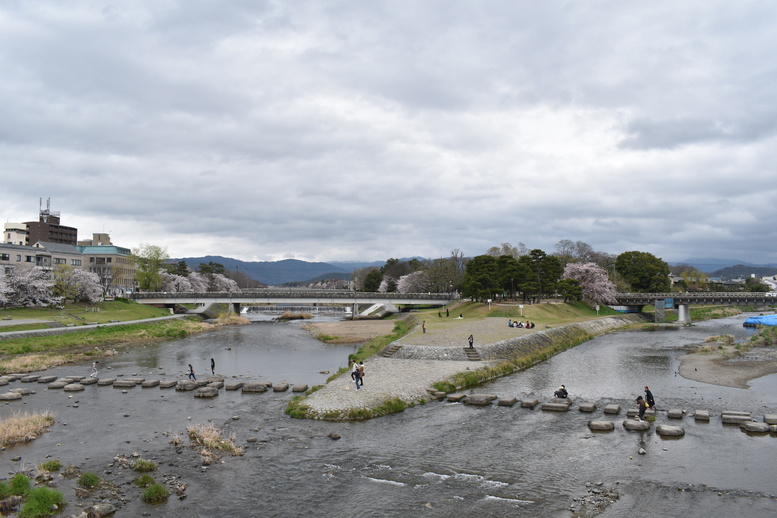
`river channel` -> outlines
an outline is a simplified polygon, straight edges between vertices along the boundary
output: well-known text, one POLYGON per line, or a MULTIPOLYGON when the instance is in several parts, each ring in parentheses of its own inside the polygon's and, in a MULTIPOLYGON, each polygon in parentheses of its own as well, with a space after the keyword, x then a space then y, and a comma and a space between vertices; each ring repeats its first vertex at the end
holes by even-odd
MULTIPOLYGON (((482 386, 473 392, 547 400, 562 382, 575 402, 597 402, 594 418, 603 418, 601 407, 610 402, 629 409, 646 384, 652 388, 659 410, 656 423, 681 424, 687 433, 680 439, 664 440, 654 432, 628 432, 619 424, 626 417, 623 410, 612 433, 591 433, 586 424, 593 417, 576 409, 563 413, 493 405, 485 408, 433 401, 393 415, 364 422, 336 423, 291 419, 283 413, 292 393, 245 394, 223 390, 216 399, 196 399, 189 393, 138 387, 127 390, 92 385, 75 394, 32 386, 37 392, 19 401, 0 404, 2 417, 15 410, 54 410, 57 422, 50 432, 32 442, 0 451, 0 477, 53 457, 121 484, 127 500, 116 516, 225 517, 273 516, 370 517, 500 517, 515 516, 568 517, 573 499, 587 494, 591 486, 615 490, 621 497, 597 516, 691 516, 720 517, 777 514, 777 484, 774 480, 777 440, 772 436, 749 436, 735 426, 723 426, 718 415, 708 423, 697 423, 690 417, 668 423, 667 408, 750 411, 757 415, 777 412, 774 375, 754 382, 749 389, 734 389, 687 380, 679 375, 679 356, 711 335, 732 334, 742 341, 749 335, 740 316, 662 331, 612 333, 582 344, 528 370, 482 386), (112 462, 115 455, 136 453, 160 463, 155 478, 175 477, 188 485, 185 498, 154 506, 142 503, 128 473, 112 462), (223 457, 220 462, 204 468, 196 451, 187 448, 179 453, 169 443, 173 435, 186 436, 186 426, 207 422, 234 433, 246 452, 242 457, 223 457)), ((201 376, 214 357, 217 372, 229 378, 316 385, 343 364, 354 346, 329 346, 312 339, 298 324, 258 321, 246 326, 232 327, 179 340, 129 349, 103 361, 100 377, 133 376, 183 380, 189 362, 201 376)), ((89 365, 68 365, 46 372, 62 376, 89 373, 89 365)), ((76 513, 78 501, 62 479, 58 484, 71 503, 65 513, 76 513)))

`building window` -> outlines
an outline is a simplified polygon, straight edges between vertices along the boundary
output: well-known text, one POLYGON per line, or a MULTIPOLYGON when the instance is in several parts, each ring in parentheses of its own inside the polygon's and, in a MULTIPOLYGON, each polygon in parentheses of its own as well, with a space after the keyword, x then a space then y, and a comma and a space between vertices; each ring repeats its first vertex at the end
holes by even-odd
POLYGON ((25 256, 25 262, 35 262, 35 257, 33 256, 25 256))
POLYGON ((65 258, 53 258, 53 264, 59 265, 60 264, 66 264, 66 262, 67 262, 65 258))
POLYGON ((0 260, 6 261, 10 261, 10 254, 7 254, 3 253, 1 254, 0 255, 0 260))
POLYGON ((21 255, 17 254, 16 259, 17 262, 20 262, 21 260, 21 255))
POLYGON ((82 265, 82 261, 79 259, 72 259, 71 261, 71 265, 74 266, 80 266, 82 265))

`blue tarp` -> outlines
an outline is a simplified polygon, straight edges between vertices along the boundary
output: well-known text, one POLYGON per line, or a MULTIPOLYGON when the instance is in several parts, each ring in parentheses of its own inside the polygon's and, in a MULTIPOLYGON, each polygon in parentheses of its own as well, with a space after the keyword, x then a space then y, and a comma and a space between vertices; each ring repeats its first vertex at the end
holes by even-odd
POLYGON ((773 314, 771 315, 766 315, 751 317, 747 318, 744 325, 750 325, 754 326, 760 324, 760 325, 777 326, 777 314, 773 314))

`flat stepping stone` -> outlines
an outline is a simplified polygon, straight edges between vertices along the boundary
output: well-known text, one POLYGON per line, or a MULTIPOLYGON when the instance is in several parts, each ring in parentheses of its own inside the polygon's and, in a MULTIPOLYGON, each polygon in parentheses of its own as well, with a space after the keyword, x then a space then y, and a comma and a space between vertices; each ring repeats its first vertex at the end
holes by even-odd
POLYGON ((40 375, 29 375, 22 377, 20 381, 23 383, 30 383, 37 382, 37 381, 40 377, 40 375))
POLYGON ((623 426, 626 430, 633 431, 645 431, 649 429, 652 424, 648 421, 641 421, 634 419, 627 419, 623 421, 623 426))
POLYGON ((672 409, 668 410, 668 418, 671 419, 682 419, 683 417, 683 410, 681 409, 672 409))
POLYGON ((194 395, 195 397, 202 398, 211 398, 219 395, 219 391, 217 388, 210 386, 206 386, 198 388, 194 395))
POLYGON ((750 418, 751 414, 750 412, 740 411, 724 410, 721 414, 740 416, 746 416, 750 418))
POLYGON ((72 381, 73 382, 79 382, 85 378, 85 376, 66 376, 65 378, 72 381))
POLYGON ((175 380, 163 380, 165 381, 160 381, 159 385, 160 389, 165 389, 172 388, 176 386, 178 382, 175 380))
MULTIPOLYGON (((639 413, 639 409, 637 408, 633 408, 635 409, 631 409, 627 410, 627 417, 631 418, 635 418, 638 417, 639 413)), ((655 417, 655 410, 651 409, 647 409, 645 412, 645 417, 655 417)))
POLYGON ((764 417, 764 422, 770 425, 774 425, 777 424, 777 414, 765 414, 764 417))
POLYGON ((112 385, 116 380, 116 378, 107 378, 103 379, 98 379, 97 384, 99 386, 105 386, 112 385))
POLYGON ((115 388, 131 388, 135 386, 136 382, 130 380, 124 379, 120 379, 122 380, 117 380, 111 385, 115 388))
POLYGON ((593 431, 610 431, 614 430, 615 426, 615 422, 606 420, 590 420, 588 424, 589 429, 593 431))
POLYGON ((15 400, 22 399, 23 395, 17 392, 5 392, 7 393, 0 394, 0 401, 10 401, 15 400))
POLYGON ((63 389, 70 392, 83 391, 84 389, 84 385, 80 383, 73 383, 66 385, 63 389))
POLYGON ((684 428, 680 426, 668 425, 659 425, 656 427, 656 431, 660 436, 673 437, 679 437, 684 436, 685 432, 684 428))
POLYGON ((594 403, 581 403, 579 406, 579 410, 580 412, 591 413, 595 411, 596 409, 596 404, 594 403))
POLYGON ((95 384, 98 382, 98 378, 94 377, 87 377, 80 381, 79 383, 83 385, 90 385, 95 384))
POLYGON ((143 388, 149 388, 159 386, 160 382, 159 380, 147 380, 143 382, 142 381, 141 386, 143 388))
POLYGON ((700 421, 709 422, 710 418, 710 414, 709 410, 696 410, 694 416, 696 421, 700 421))
POLYGON ((288 390, 289 388, 289 384, 287 383, 281 383, 273 386, 273 391, 276 392, 284 392, 288 390))
POLYGON ((142 384, 145 380, 145 378, 139 377, 127 377, 129 378, 124 378, 124 381, 133 382, 136 384, 142 384))
POLYGON ((0 377, 0 386, 3 386, 9 384, 11 380, 5 377, 0 377))
POLYGON ((10 392, 14 392, 19 394, 23 396, 30 395, 35 393, 36 392, 29 388, 23 388, 19 387, 21 388, 15 388, 10 391, 10 392))
POLYGON ((265 383, 249 382, 251 383, 244 383, 242 387, 242 393, 262 393, 267 392, 268 388, 265 383))
POLYGON ((612 415, 616 415, 620 413, 621 408, 620 405, 616 404, 609 404, 605 406, 603 410, 604 414, 612 415))
POLYGON ((42 376, 38 378, 37 382, 40 383, 50 383, 55 381, 58 379, 57 376, 42 376))
POLYGON ((455 393, 453 394, 448 394, 447 397, 447 401, 452 402, 461 402, 466 396, 466 394, 460 393, 455 393))
POLYGON ((486 406, 491 405, 493 401, 497 399, 497 395, 487 394, 470 394, 465 397, 462 401, 465 405, 482 406, 486 406))
POLYGON ((760 422, 747 421, 740 424, 740 429, 745 432, 749 433, 753 433, 764 434, 769 433, 770 429, 770 425, 766 423, 760 422))
POLYGON ((300 384, 298 385, 294 385, 292 388, 292 392, 297 393, 302 393, 307 391, 309 387, 307 384, 300 384))
POLYGON ((213 381, 209 383, 208 383, 207 387, 212 387, 218 389, 220 389, 224 387, 224 382, 219 380, 220 381, 213 381))
POLYGON ((541 408, 543 411, 547 411, 564 412, 568 411, 571 404, 569 403, 565 403, 547 402, 542 404, 541 408))
POLYGON ((532 409, 539 404, 539 400, 535 399, 531 399, 527 400, 523 400, 521 403, 521 407, 524 408, 532 408, 532 409))
POLYGON ((50 389, 62 389, 70 383, 66 381, 57 380, 48 384, 47 388, 50 389))
POLYGON ((497 405, 500 406, 504 406, 511 407, 517 403, 518 401, 519 400, 515 397, 510 397, 512 398, 502 398, 498 400, 497 405))
POLYGON ((752 417, 748 414, 743 413, 731 414, 724 413, 721 417, 723 424, 740 424, 744 422, 752 421, 752 417))
POLYGON ((775 434, 777 434, 777 425, 769 425, 770 433, 775 434))
POLYGON ((225 388, 227 390, 234 391, 242 388, 244 383, 239 381, 237 382, 230 382, 226 383, 225 388))
POLYGON ((190 391, 195 389, 198 388, 197 384, 193 381, 179 381, 176 385, 175 390, 178 391, 190 391))

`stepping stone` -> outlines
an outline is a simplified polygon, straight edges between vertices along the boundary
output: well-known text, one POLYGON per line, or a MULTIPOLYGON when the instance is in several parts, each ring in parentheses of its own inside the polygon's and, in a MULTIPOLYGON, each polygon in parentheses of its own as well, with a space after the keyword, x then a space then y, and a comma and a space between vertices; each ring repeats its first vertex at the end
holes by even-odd
POLYGON ((230 382, 226 383, 225 388, 227 390, 234 391, 232 390, 237 390, 242 388, 244 383, 239 381, 237 382, 230 382))
POLYGON ((619 414, 621 409, 620 405, 616 404, 609 404, 605 406, 603 410, 604 414, 615 415, 619 414))
POLYGON ((145 378, 139 377, 127 377, 129 378, 124 378, 124 381, 133 382, 136 384, 142 384, 145 380, 145 378))
POLYGON ((11 380, 8 378, 4 377, 0 377, 0 386, 8 385, 11 380))
POLYGON ((770 425, 763 422, 758 422, 748 421, 740 423, 740 429, 745 432, 750 433, 755 433, 764 434, 769 433, 770 429, 770 425))
POLYGON ((466 396, 466 394, 460 393, 455 393, 453 394, 449 394, 447 397, 447 401, 452 402, 461 402, 466 396))
POLYGON ((175 390, 178 391, 190 391, 195 389, 198 388, 197 384, 193 381, 179 381, 176 385, 175 390))
POLYGON ((90 385, 95 384, 98 382, 98 378, 87 377, 80 381, 79 383, 83 385, 90 385))
POLYGON ((580 412, 591 413, 595 411, 596 409, 596 404, 594 403, 581 403, 579 406, 579 410, 580 412))
POLYGON ((515 397, 511 397, 513 398, 502 398, 497 401, 498 406, 504 406, 511 407, 516 404, 519 400, 515 397))
POLYGON ((770 431, 770 433, 775 434, 777 434, 777 425, 769 425, 770 431))
POLYGON ((21 382, 24 383, 30 383, 37 382, 37 381, 40 377, 40 375, 28 375, 21 378, 21 382))
POLYGON ((292 392, 298 393, 302 393, 307 391, 309 387, 307 384, 301 384, 299 385, 294 385, 292 388, 292 392))
POLYGON ((224 382, 219 380, 220 381, 213 381, 207 384, 207 387, 212 387, 218 389, 220 389, 224 387, 224 382))
POLYGON ((599 420, 590 420, 588 424, 589 429, 593 431, 609 431, 614 430, 615 426, 615 421, 599 420))
POLYGON ((696 421, 700 421, 709 422, 710 418, 710 414, 709 410, 696 410, 695 412, 695 416, 694 416, 696 421))
POLYGON ((85 378, 85 376, 68 376, 64 378, 71 380, 73 382, 79 382, 85 378))
POLYGON ((569 403, 563 403, 547 402, 542 404, 541 409, 544 411, 549 411, 564 412, 568 411, 571 404, 569 403))
POLYGON ((112 385, 116 380, 116 378, 107 378, 103 379, 98 379, 97 384, 99 386, 103 386, 112 385))
POLYGON ((137 384, 133 381, 125 379, 121 379, 123 380, 117 380, 111 385, 115 388, 131 388, 135 386, 137 384))
POLYGON ((480 406, 486 406, 491 405, 494 400, 497 399, 497 395, 487 394, 470 394, 465 397, 462 402, 467 405, 480 406))
POLYGON ((36 394, 34 393, 36 392, 29 388, 24 387, 26 388, 15 388, 10 391, 10 392, 14 392, 19 394, 23 396, 27 395, 36 394))
POLYGON ((435 392, 431 394, 434 398, 440 401, 444 400, 446 398, 447 394, 446 392, 442 391, 435 391, 435 392))
POLYGON ((266 384, 264 383, 250 382, 252 383, 247 383, 243 384, 242 389, 242 393, 262 393, 267 392, 268 389, 266 384))
POLYGON ((682 409, 672 409, 668 410, 668 418, 671 419, 682 419, 683 417, 683 413, 682 409))
POLYGON ((280 383, 280 384, 273 386, 273 391, 276 392, 284 392, 288 390, 289 388, 289 384, 287 383, 280 383))
POLYGON ((42 376, 38 378, 37 382, 40 383, 49 383, 53 382, 57 380, 57 376, 42 376))
POLYGON ((73 383, 66 385, 63 389, 70 392, 82 391, 84 390, 84 386, 80 383, 73 383))
POLYGON ((752 418, 749 413, 742 412, 734 414, 726 413, 722 414, 721 419, 724 424, 740 424, 748 421, 752 421, 752 418))
POLYGON ((768 424, 773 425, 777 424, 777 414, 765 414, 764 417, 764 422, 768 424))
POLYGON ((660 436, 673 437, 679 437, 684 436, 685 432, 683 428, 679 426, 667 425, 659 425, 656 427, 656 431, 660 436))
POLYGON ((5 392, 7 393, 0 394, 0 401, 10 401, 15 400, 22 399, 23 395, 17 392, 5 392))
POLYGON ((523 400, 521 403, 521 407, 524 408, 532 408, 532 409, 537 405, 539 404, 539 400, 535 399, 531 399, 529 400, 523 400))
POLYGON ((194 395, 195 397, 202 398, 209 398, 213 397, 218 396, 219 392, 217 388, 210 386, 207 386, 198 388, 194 395))
POLYGON ((155 387, 160 385, 160 381, 158 380, 147 380, 141 383, 141 388, 148 388, 155 387))
MULTIPOLYGON (((635 409, 631 409, 627 410, 627 417, 631 418, 635 418, 638 417, 639 413, 639 409, 637 408, 633 408, 635 409)), ((652 409, 647 409, 645 413, 645 417, 651 417, 651 416, 655 417, 655 411, 652 409)))
POLYGON ((172 388, 176 386, 178 382, 175 380, 166 380, 164 381, 160 381, 159 385, 160 389, 165 389, 172 388))
POLYGON ((48 384, 48 389, 62 389, 70 383, 66 381, 57 380, 48 384))
POLYGON ((626 430, 635 431, 645 431, 649 429, 652 424, 648 421, 641 421, 634 419, 627 419, 623 421, 623 426, 626 430))

